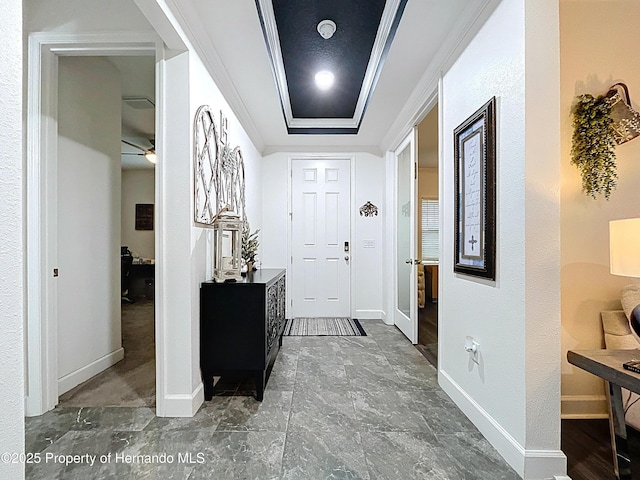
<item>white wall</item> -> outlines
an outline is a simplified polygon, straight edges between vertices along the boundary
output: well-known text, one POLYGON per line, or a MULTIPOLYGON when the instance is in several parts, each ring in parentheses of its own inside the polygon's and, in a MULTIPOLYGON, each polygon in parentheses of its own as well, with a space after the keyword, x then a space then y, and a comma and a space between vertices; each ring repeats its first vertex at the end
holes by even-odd
POLYGON ((156 309, 163 321, 156 326, 156 338, 165 340, 159 340, 161 361, 157 363, 157 416, 192 416, 202 401, 203 395, 193 384, 195 366, 193 358, 197 349, 192 339, 192 332, 195 328, 198 312, 192 310, 192 256, 191 178, 190 157, 189 54, 185 52, 163 60, 164 76, 163 91, 159 93, 163 113, 168 120, 156 139, 158 158, 156 166, 156 184, 159 188, 156 199, 156 217, 159 236, 156 252, 156 309))
MULTIPOLYGON (((0 310, 2 314, 2 334, 0 338, 0 350, 2 354, 0 365, 0 422, 1 427, 0 442, 3 452, 24 452, 24 389, 23 324, 24 278, 23 196, 22 119, 22 1, 11 0, 3 3, 0 19, 0 93, 0 155, 0 195, 3 199, 0 203, 0 267, 3 277, 0 287, 0 310)), ((24 464, 0 462, 0 477, 10 479, 24 479, 24 464)))
POLYGON ((352 311, 355 318, 364 319, 381 319, 386 313, 383 308, 383 261, 383 218, 392 213, 385 210, 384 201, 385 165, 383 158, 366 153, 357 153, 355 159, 355 192, 352 192, 352 209, 356 212, 353 250, 354 254, 353 267, 355 269, 354 282, 352 289, 353 300, 352 311), (378 207, 378 216, 370 217, 360 216, 358 209, 368 201, 378 207), (374 248, 364 247, 365 241, 374 242, 374 248))
POLYGON ((557 1, 504 0, 444 77, 442 84, 441 174, 442 238, 439 308, 439 380, 441 385, 521 476, 528 479, 548 478, 566 471, 564 455, 559 450, 559 286, 558 167, 559 147, 558 130, 557 76, 557 1), (454 190, 453 130, 493 96, 497 97, 497 244, 496 282, 453 273, 454 253, 454 190), (479 341, 479 365, 473 364, 463 347, 466 334, 479 341))
MULTIPOLYGON (((182 158, 174 168, 179 168, 179 175, 166 178, 168 182, 167 187, 188 194, 185 199, 180 199, 180 210, 175 218, 182 226, 186 220, 189 226, 190 238, 188 249, 179 255, 186 262, 181 265, 189 265, 187 288, 185 299, 181 301, 190 315, 190 323, 184 324, 185 318, 171 318, 174 327, 181 330, 175 338, 182 339, 184 343, 177 342, 180 350, 169 347, 177 355, 181 355, 180 364, 190 359, 190 363, 187 367, 189 374, 183 373, 184 378, 172 377, 177 383, 182 384, 190 378, 189 391, 182 390, 179 395, 191 394, 193 398, 200 397, 201 385, 199 362, 199 293, 200 283, 211 278, 212 272, 211 258, 212 244, 211 230, 195 226, 193 222, 193 178, 191 152, 194 144, 190 143, 189 151, 183 153, 182 158)), ((217 122, 219 122, 219 110, 223 111, 227 117, 229 126, 228 141, 233 146, 239 146, 243 155, 245 166, 246 204, 247 216, 253 230, 261 228, 262 211, 261 198, 261 156, 246 134, 197 55, 190 52, 188 65, 189 85, 188 113, 189 117, 188 141, 192 142, 193 123, 197 109, 204 104, 211 106, 217 122)), ((199 404, 197 400, 193 404, 196 409, 191 414, 195 413, 199 404)), ((179 290, 184 290, 186 286, 181 286, 179 290)), ((179 410, 175 414, 182 415, 179 410)), ((171 381, 169 387, 174 385, 171 381)))
POLYGON ((153 230, 135 230, 135 212, 136 204, 155 204, 155 169, 122 169, 121 206, 121 244, 129 247, 133 254, 143 258, 155 259, 155 222, 153 230))
POLYGON ((60 33, 119 31, 124 32, 140 32, 151 31, 151 26, 132 0, 111 0, 107 2, 95 0, 57 0, 53 3, 49 0, 30 0, 24 4, 25 22, 24 27, 26 32, 44 31, 60 33))
MULTIPOLYGON (((385 164, 383 159, 368 153, 357 153, 345 155, 353 158, 352 175, 351 209, 354 214, 354 223, 352 227, 352 238, 354 242, 351 249, 353 275, 351 311, 354 318, 383 318, 385 314, 384 309, 382 287, 383 243, 383 224, 385 216, 391 213, 386 211, 384 202, 385 164), (359 209, 366 201, 370 201, 380 209, 377 217, 365 217, 359 215, 359 209), (364 248, 364 240, 374 240, 375 248, 364 248)), ((312 154, 275 153, 265 157, 262 161, 262 184, 263 228, 261 232, 261 256, 264 268, 290 268, 288 255, 289 243, 288 233, 289 211, 289 162, 292 157, 301 158, 312 154)), ((343 154, 317 154, 330 157, 334 156, 344 158, 343 154)))
POLYGON ((57 216, 58 248, 57 263, 60 273, 57 283, 58 295, 58 373, 60 394, 74 387, 122 358, 120 308, 120 199, 121 193, 120 160, 121 97, 119 72, 112 64, 99 57, 60 57, 59 62, 58 132, 58 202, 57 216))
POLYGON ((288 204, 290 196, 288 185, 290 176, 289 165, 289 155, 285 153, 276 153, 262 158, 262 191, 263 217, 262 222, 265 227, 261 233, 261 260, 264 268, 289 268, 289 241, 287 233, 289 218, 289 208, 288 204))
POLYGON ((594 200, 581 193, 581 180, 577 168, 569 163, 572 131, 570 110, 575 97, 584 93, 595 95, 605 94, 613 83, 624 81, 629 88, 634 107, 640 110, 640 63, 630 60, 631 51, 620 45, 636 45, 640 40, 640 31, 637 27, 637 20, 640 16, 640 3, 633 0, 606 2, 592 0, 579 2, 561 1, 561 59, 562 181, 561 228, 562 250, 562 414, 567 417, 590 417, 607 415, 605 394, 603 384, 598 378, 568 364, 565 351, 603 348, 604 344, 600 315, 600 311, 620 308, 620 288, 638 280, 610 275, 609 270, 608 221, 640 216, 640 190, 637 183, 640 178, 640 139, 616 147, 618 171, 618 186, 608 201, 603 199, 594 200))
MULTIPOLYGON (((166 74, 162 95, 167 122, 160 138, 163 154, 156 167, 157 183, 160 187, 156 201, 162 246, 156 253, 164 278, 159 288, 164 294, 158 301, 163 313, 162 337, 171 340, 163 343, 162 352, 165 371, 157 371, 163 385, 159 393, 164 399, 157 412, 158 416, 193 416, 202 403, 203 395, 199 364, 199 288, 202 281, 211 278, 212 267, 211 262, 212 239, 211 230, 195 226, 193 208, 193 189, 192 138, 195 113, 202 104, 212 107, 216 121, 219 122, 219 109, 224 111, 229 123, 228 140, 234 146, 240 146, 245 161, 247 215, 253 229, 261 228, 262 208, 260 155, 239 123, 197 55, 191 52, 176 54, 169 52, 163 64, 166 74)), ((183 37, 187 46, 189 40, 183 37)))

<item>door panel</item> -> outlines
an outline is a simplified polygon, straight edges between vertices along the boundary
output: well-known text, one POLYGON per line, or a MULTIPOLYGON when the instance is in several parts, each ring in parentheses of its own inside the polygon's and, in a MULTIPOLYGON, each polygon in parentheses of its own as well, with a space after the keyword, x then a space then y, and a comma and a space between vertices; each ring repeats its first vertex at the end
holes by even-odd
POLYGON ((344 242, 350 242, 350 161, 341 159, 332 160, 292 160, 292 317, 350 317, 350 263, 348 257, 349 253, 344 251, 344 242))
POLYGON ((416 196, 415 175, 415 129, 395 152, 396 164, 396 210, 395 214, 396 222, 396 253, 395 257, 396 271, 396 287, 395 324, 407 337, 413 344, 417 343, 418 326, 417 317, 417 272, 413 262, 417 258, 416 237, 416 221, 415 200, 416 196))
POLYGON ((305 246, 316 246, 317 242, 316 230, 318 213, 317 210, 317 194, 313 193, 303 193, 304 215, 301 221, 303 223, 304 241, 305 246))

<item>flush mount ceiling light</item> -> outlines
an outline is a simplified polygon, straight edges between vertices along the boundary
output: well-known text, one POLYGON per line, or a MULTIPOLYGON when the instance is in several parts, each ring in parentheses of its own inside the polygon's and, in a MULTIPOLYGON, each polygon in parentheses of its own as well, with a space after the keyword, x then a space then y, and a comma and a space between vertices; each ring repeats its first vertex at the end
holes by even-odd
POLYGON ((332 21, 327 19, 321 21, 317 26, 317 30, 320 35, 325 39, 331 38, 334 34, 336 30, 336 24, 332 21))
POLYGON ((319 89, 324 91, 329 89, 333 86, 334 82, 334 75, 329 71, 323 70, 316 73, 315 77, 315 81, 316 85, 319 89))

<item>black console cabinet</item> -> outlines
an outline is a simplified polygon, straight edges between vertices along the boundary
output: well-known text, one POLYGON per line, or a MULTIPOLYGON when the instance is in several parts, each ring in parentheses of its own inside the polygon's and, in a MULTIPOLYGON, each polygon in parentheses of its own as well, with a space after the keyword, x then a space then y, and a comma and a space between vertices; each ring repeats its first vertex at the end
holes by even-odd
POLYGON ((200 292, 200 365, 204 388, 205 400, 211 400, 213 393, 213 376, 244 374, 250 374, 255 377, 257 398, 261 402, 268 375, 281 345, 285 319, 286 292, 285 285, 285 269, 262 269, 248 274, 242 281, 230 283, 202 282, 200 292))

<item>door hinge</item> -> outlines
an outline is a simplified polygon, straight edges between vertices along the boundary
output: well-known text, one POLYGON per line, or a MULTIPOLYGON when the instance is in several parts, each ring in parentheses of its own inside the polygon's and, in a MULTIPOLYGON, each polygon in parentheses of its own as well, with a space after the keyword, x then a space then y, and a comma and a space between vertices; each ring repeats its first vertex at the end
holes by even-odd
POLYGON ((59 276, 59 272, 58 268, 54 268, 53 271, 53 277, 57 277, 59 276))
POLYGON ((417 163, 414 163, 414 179, 418 180, 417 179, 418 173, 418 168, 417 163))

